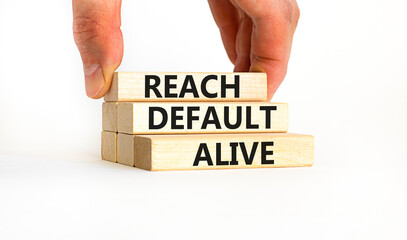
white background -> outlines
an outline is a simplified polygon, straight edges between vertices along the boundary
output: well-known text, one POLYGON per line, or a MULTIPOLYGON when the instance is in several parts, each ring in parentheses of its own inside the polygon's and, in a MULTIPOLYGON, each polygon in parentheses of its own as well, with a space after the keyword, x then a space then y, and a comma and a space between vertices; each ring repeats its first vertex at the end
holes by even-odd
MULTIPOLYGON (((299 1, 302 14, 294 42, 288 75, 272 101, 288 102, 290 107, 290 132, 313 134, 315 138, 315 165, 309 168, 162 172, 148 172, 100 160, 101 101, 88 99, 85 94, 80 57, 72 37, 71 1, 40 0, 0 1, 0 239, 116 239, 120 238, 157 239, 207 239, 211 238, 236 239, 406 239, 407 209, 407 30, 406 2, 401 0, 330 0, 299 1)), ((125 41, 124 61, 119 70, 140 71, 232 71, 232 66, 228 61, 206 0, 176 0, 132 1, 124 0, 122 10, 122 25, 125 41)))

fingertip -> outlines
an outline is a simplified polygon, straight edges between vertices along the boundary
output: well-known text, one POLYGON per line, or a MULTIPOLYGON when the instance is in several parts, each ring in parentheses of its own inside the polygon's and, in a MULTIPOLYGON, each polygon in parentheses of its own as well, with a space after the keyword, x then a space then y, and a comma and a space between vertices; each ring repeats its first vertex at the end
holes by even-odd
POLYGON ((99 64, 85 64, 84 67, 85 83, 86 93, 88 97, 93 98, 97 98, 97 96, 105 84, 103 72, 99 64))
POLYGON ((245 56, 238 56, 235 62, 234 72, 248 72, 250 69, 250 58, 245 56))
POLYGON ((263 68, 258 65, 251 64, 253 65, 250 66, 250 70, 248 71, 253 72, 262 72, 266 73, 266 72, 263 68))
POLYGON ((270 101, 271 101, 271 100, 274 95, 276 91, 276 89, 269 86, 268 87, 267 96, 267 100, 270 101))
POLYGON ((106 94, 110 89, 113 78, 114 73, 118 66, 113 66, 111 67, 103 67, 104 83, 103 87, 101 88, 95 97, 98 99, 106 95, 106 94))
POLYGON ((267 100, 270 101, 274 95, 278 88, 282 80, 282 78, 280 81, 280 76, 277 75, 275 71, 272 71, 272 68, 268 67, 269 66, 262 67, 262 64, 255 64, 257 63, 250 65, 250 72, 259 72, 266 73, 267 77, 267 100))
POLYGON ((233 65, 235 65, 237 60, 237 55, 235 51, 228 51, 227 49, 227 54, 229 59, 233 65))
POLYGON ((105 68, 101 69, 103 68, 98 64, 93 64, 91 65, 85 65, 84 68, 85 81, 86 91, 87 96, 94 99, 98 99, 104 96, 108 91, 110 87, 114 71, 114 69, 105 68))

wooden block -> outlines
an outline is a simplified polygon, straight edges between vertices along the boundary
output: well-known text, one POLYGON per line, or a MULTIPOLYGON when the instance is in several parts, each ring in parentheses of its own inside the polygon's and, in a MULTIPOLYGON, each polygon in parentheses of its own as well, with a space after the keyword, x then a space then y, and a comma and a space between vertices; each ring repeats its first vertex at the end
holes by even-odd
POLYGON ((115 132, 102 131, 101 136, 102 141, 101 142, 101 151, 102 159, 105 160, 113 162, 117 162, 117 135, 119 135, 115 132))
POLYGON ((312 166, 314 155, 314 141, 313 136, 287 133, 268 133, 246 134, 201 134, 179 135, 128 135, 119 133, 119 140, 124 136, 123 141, 118 141, 118 162, 122 156, 126 156, 125 162, 129 163, 128 157, 133 157, 134 165, 139 168, 152 171, 175 170, 216 169, 251 168, 294 167, 312 166))
POLYGON ((134 137, 135 135, 122 134, 118 134, 117 143, 117 162, 126 165, 130 166, 134 166, 134 156, 135 150, 134 137))
POLYGON ((190 73, 186 72, 182 73, 168 72, 116 72, 110 89, 105 97, 105 101, 145 101, 149 102, 158 101, 221 101, 267 101, 267 77, 265 73, 190 73))
POLYGON ((191 102, 185 103, 136 103, 118 103, 117 114, 118 132, 132 134, 168 134, 211 133, 222 133, 263 132, 286 132, 288 128, 288 105, 284 103, 246 103, 195 103, 191 102))
POLYGON ((106 131, 117 132, 117 103, 113 102, 104 102, 102 106, 102 129, 106 131))

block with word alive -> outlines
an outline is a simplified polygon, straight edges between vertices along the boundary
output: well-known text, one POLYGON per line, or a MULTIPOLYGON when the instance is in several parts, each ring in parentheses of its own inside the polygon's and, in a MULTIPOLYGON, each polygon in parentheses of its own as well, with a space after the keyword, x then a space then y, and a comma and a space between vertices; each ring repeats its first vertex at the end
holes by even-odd
POLYGON ((149 102, 162 101, 252 101, 267 101, 267 77, 265 73, 179 73, 169 72, 165 73, 149 72, 116 72, 110 89, 104 99, 109 102, 134 101, 145 101, 149 102))
MULTIPOLYGON (((194 133, 223 133, 264 132, 286 132, 288 128, 288 105, 284 103, 252 102, 246 102, 232 103, 222 102, 204 103, 200 102, 166 103, 153 103, 121 102, 117 104, 117 128, 119 133, 138 134, 171 134, 194 133)), ((110 116, 102 116, 107 119, 110 116)))
POLYGON ((245 168, 295 167, 312 166, 314 156, 313 152, 314 144, 313 136, 287 133, 225 134, 202 134, 180 135, 129 135, 118 133, 118 162, 139 168, 152 171, 175 170, 216 169, 245 168))

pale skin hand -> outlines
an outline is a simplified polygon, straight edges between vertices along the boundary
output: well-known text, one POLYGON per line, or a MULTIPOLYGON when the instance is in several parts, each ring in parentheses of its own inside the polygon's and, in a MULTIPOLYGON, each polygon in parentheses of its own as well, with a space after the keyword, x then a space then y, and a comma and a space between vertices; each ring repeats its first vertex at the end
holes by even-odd
MULTIPOLYGON (((272 97, 286 75, 293 37, 300 15, 298 6, 295 0, 209 0, 209 4, 216 23, 219 27, 223 43, 229 58, 235 66, 234 71, 239 72, 251 71, 256 72, 266 72, 268 77, 268 99, 272 97)), ((109 89, 114 72, 120 64, 123 56, 123 39, 120 27, 121 22, 120 17, 121 0, 73 0, 73 24, 74 38, 82 58, 85 76, 86 92, 89 97, 97 99, 103 97, 109 89)))

